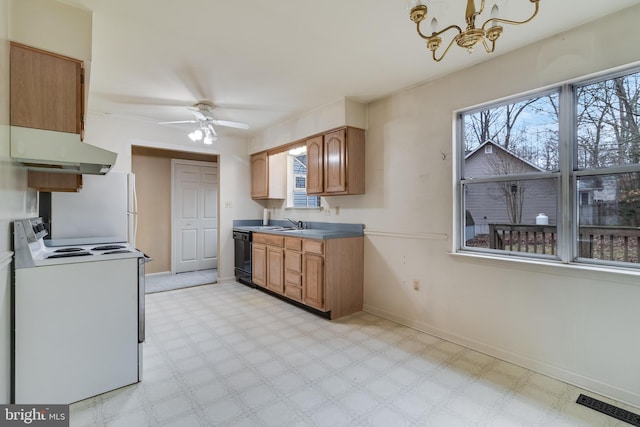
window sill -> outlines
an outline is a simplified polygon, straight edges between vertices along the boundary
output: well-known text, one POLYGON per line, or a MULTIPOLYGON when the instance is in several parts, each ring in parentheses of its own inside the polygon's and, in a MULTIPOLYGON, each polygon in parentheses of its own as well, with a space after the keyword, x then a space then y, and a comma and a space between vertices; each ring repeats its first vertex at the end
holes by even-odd
POLYGON ((532 259, 514 256, 504 256, 466 251, 449 252, 454 259, 485 265, 490 264, 496 264, 501 268, 506 268, 516 270, 527 270, 535 272, 571 277, 575 277, 587 279, 599 279, 640 286, 640 271, 632 268, 616 267, 608 267, 597 265, 589 265, 580 263, 565 263, 553 260, 548 260, 532 259))
POLYGON ((323 208, 319 207, 285 207, 284 210, 287 211, 306 211, 304 212, 314 211, 321 212, 323 208))

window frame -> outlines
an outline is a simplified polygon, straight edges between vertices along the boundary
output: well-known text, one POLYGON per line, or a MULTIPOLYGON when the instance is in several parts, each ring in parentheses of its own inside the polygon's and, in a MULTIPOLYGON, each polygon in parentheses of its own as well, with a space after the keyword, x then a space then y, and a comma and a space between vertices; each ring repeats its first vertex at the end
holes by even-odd
POLYGON ((490 258, 522 260, 602 267, 613 270, 626 269, 630 268, 635 271, 640 270, 640 263, 617 261, 579 257, 579 238, 580 191, 577 181, 583 176, 602 176, 633 172, 640 172, 640 164, 629 164, 592 168, 578 168, 578 121, 578 88, 632 74, 640 73, 640 65, 635 64, 550 86, 495 100, 468 108, 454 111, 453 143, 455 156, 453 175, 454 195, 454 247, 453 253, 482 255, 490 258), (558 170, 476 178, 465 178, 463 174, 466 155, 465 146, 465 128, 464 117, 489 109, 496 108, 529 99, 542 97, 553 93, 558 93, 558 170), (557 179, 557 249, 556 256, 515 251, 466 246, 465 236, 466 216, 466 203, 465 188, 471 184, 503 182, 507 181, 549 179, 557 179))

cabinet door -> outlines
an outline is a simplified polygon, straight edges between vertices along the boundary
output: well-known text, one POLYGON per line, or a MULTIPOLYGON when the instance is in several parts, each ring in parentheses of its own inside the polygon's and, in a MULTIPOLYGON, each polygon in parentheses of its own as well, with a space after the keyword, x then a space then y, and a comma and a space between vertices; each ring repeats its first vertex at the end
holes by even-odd
POLYGON ((82 187, 82 174, 51 173, 36 171, 29 171, 28 176, 28 187, 39 191, 58 192, 78 192, 82 187))
POLYGON ((283 249, 278 247, 266 246, 267 256, 267 288, 275 292, 282 294, 284 293, 284 283, 283 272, 284 262, 283 249))
POLYGON ((263 244, 253 243, 252 246, 252 282, 256 285, 266 287, 267 285, 267 246, 263 244))
POLYGON ((340 128, 340 130, 324 135, 324 165, 325 169, 324 178, 324 193, 346 193, 347 189, 347 177, 346 173, 347 165, 346 143, 345 130, 340 128))
POLYGON ((268 177, 268 158, 267 153, 259 153, 251 156, 251 197, 254 199, 267 198, 269 194, 268 193, 269 184, 268 177))
POLYGON ((324 153, 323 136, 317 136, 306 141, 307 149, 307 188, 306 190, 308 195, 323 193, 324 187, 324 153))
POLYGON ((309 254, 304 254, 304 264, 303 269, 304 273, 303 288, 303 302, 307 305, 322 310, 325 308, 324 288, 324 258, 321 256, 309 254))
POLYGON ((83 62, 18 44, 12 44, 10 56, 11 125, 80 134, 83 130, 83 114, 84 71, 83 62))

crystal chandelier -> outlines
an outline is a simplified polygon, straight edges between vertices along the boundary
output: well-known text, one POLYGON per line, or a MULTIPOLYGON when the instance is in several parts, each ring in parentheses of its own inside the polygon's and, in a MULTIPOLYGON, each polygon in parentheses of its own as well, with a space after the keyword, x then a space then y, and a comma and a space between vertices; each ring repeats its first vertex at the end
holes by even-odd
POLYGON ((496 40, 502 35, 503 28, 500 24, 518 25, 528 23, 537 15, 539 8, 539 0, 529 0, 535 7, 532 16, 522 21, 515 21, 498 18, 499 10, 497 5, 493 5, 489 19, 477 28, 475 22, 477 17, 483 12, 485 5, 485 0, 481 0, 480 10, 476 10, 475 0, 467 0, 466 17, 466 30, 456 25, 450 25, 439 31, 439 25, 435 16, 431 22, 432 35, 426 35, 421 32, 420 25, 427 17, 428 8, 424 0, 410 0, 408 4, 410 18, 416 25, 417 31, 420 37, 426 40, 427 47, 432 53, 433 59, 437 62, 441 61, 454 43, 461 47, 466 49, 471 53, 476 45, 482 44, 487 53, 494 52, 496 40), (441 35, 453 29, 456 34, 439 56, 436 52, 442 45, 441 35))

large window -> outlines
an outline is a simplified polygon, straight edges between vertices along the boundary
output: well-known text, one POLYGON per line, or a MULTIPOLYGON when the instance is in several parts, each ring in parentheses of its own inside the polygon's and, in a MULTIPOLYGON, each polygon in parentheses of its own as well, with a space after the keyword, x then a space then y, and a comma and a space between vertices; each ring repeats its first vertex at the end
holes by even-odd
POLYGON ((632 267, 640 267, 640 72, 636 71, 560 87, 534 95, 459 113, 458 120, 460 156, 459 161, 459 198, 460 250, 551 259, 567 262, 585 262, 632 267))

